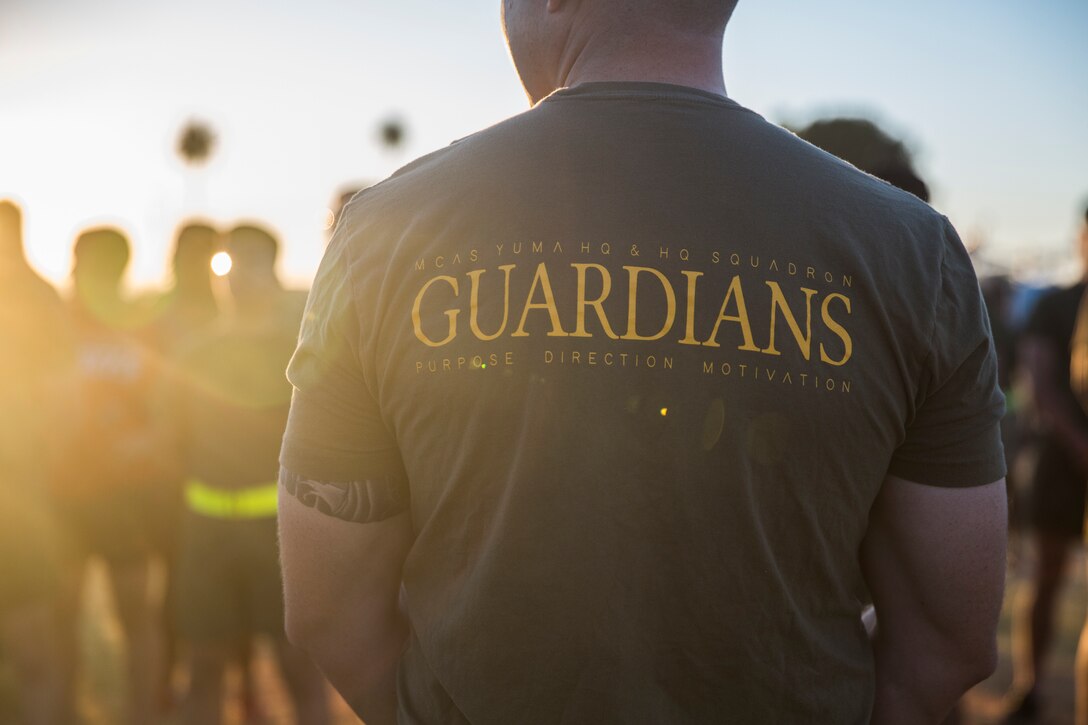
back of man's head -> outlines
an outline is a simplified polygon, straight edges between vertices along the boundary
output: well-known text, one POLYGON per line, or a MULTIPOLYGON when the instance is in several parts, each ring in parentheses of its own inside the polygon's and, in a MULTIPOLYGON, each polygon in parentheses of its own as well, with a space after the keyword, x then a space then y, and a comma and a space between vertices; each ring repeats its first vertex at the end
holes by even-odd
MULTIPOLYGON (((668 36, 721 36, 737 4, 737 0, 593 0, 579 16, 581 23, 591 26, 590 31, 620 35, 639 35, 652 39, 658 39, 668 36)), ((526 0, 511 0, 516 3, 526 0)))
POLYGON ((503 1, 503 27, 513 60, 530 100, 535 103, 559 88, 595 81, 650 81, 689 86, 724 94, 724 85, 721 79, 721 47, 724 30, 738 0, 507 0, 503 1))
POLYGON ((720 32, 724 30, 739 0, 641 0, 620 0, 628 5, 635 6, 634 10, 645 13, 663 22, 671 23, 674 27, 691 31, 720 32))

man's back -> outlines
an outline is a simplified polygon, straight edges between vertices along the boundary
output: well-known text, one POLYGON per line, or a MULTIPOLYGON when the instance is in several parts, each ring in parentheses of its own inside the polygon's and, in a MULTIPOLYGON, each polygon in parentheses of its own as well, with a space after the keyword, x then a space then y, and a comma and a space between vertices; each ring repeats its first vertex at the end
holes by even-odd
POLYGON ((947 221, 919 202, 840 163, 720 96, 688 88, 648 83, 588 83, 555 93, 531 111, 421 160, 352 202, 318 277, 290 376, 298 392, 282 460, 286 469, 322 480, 346 480, 339 470, 367 471, 372 519, 409 508, 416 536, 402 572, 412 636, 399 671, 400 716, 407 722, 769 721, 862 722, 872 706, 872 651, 858 617, 865 585, 857 558, 872 505, 887 474, 949 487, 990 483, 1003 475, 995 425, 1002 409, 981 302, 967 256, 947 221), (336 418, 308 419, 310 408, 339 408, 336 418))

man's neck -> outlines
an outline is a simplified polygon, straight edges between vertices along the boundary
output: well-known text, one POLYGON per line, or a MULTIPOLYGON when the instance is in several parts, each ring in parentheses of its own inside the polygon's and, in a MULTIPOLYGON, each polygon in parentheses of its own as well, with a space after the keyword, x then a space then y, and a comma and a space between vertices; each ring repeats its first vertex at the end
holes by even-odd
POLYGON ((698 35, 671 38, 641 43, 632 40, 622 44, 612 43, 605 49, 591 37, 582 42, 569 45, 562 58, 557 87, 571 87, 588 82, 611 81, 657 82, 689 87, 724 96, 726 92, 722 67, 722 45, 720 37, 698 35))

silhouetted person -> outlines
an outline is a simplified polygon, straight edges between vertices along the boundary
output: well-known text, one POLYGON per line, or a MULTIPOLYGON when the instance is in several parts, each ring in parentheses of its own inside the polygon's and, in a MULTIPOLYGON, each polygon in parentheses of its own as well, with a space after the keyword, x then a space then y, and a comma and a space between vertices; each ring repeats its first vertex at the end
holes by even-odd
POLYGON ((1017 335, 1012 318, 1012 305, 1015 289, 1011 280, 1005 275, 993 275, 980 280, 980 285, 990 321, 999 368, 999 378, 1002 389, 1008 390, 1012 387, 1016 362, 1016 339, 1017 335))
POLYGON ((1007 409, 1002 421, 1002 434, 1006 464, 1009 469, 1007 480, 1011 503, 1014 507, 1010 512, 1010 523, 1019 527, 1021 515, 1019 503, 1011 493, 1019 488, 1014 476, 1013 463, 1021 452, 1023 425, 1018 397, 1014 392, 1014 383, 1017 378, 1017 350, 1020 332, 1013 319, 1013 300, 1016 290, 1011 280, 1006 275, 995 275, 979 280, 993 336, 998 365, 999 382, 1006 395, 1007 409))
POLYGON ((71 340, 62 301, 52 287, 33 271, 24 256, 21 212, 13 202, 0 201, 0 388, 0 550, 0 654, 13 666, 17 679, 19 721, 31 725, 60 725, 61 673, 55 604, 60 578, 59 533, 46 498, 46 487, 61 433, 62 410, 72 358, 71 340))
POLYGON ((295 388, 282 454, 279 522, 289 631, 368 724, 619 722, 936 723, 966 689, 993 672, 1004 578, 1006 507, 999 425, 1003 405, 983 302, 969 257, 951 224, 929 205, 800 140, 725 96, 722 37, 735 3, 728 0, 504 0, 504 33, 532 109, 414 162, 350 201, 317 275, 288 377, 295 388), (864 590, 871 592, 880 626, 871 641, 860 620, 864 590))
POLYGON ((1020 347, 1021 364, 1029 377, 1038 424, 1037 457, 1026 504, 1026 520, 1031 533, 1033 564, 1029 581, 1018 591, 1013 614, 1013 658, 1014 680, 1007 699, 1010 721, 1032 720, 1039 711, 1038 686, 1052 642, 1057 604, 1070 550, 1083 539, 1088 463, 1088 416, 1078 403, 1070 383, 1072 341, 1078 310, 1088 284, 1088 233, 1082 232, 1078 243, 1083 275, 1078 284, 1046 292, 1036 304, 1023 330, 1020 347))
POLYGON ((104 562, 126 645, 130 723, 152 723, 156 715, 160 660, 159 616, 149 593, 151 553, 147 516, 148 489, 163 479, 163 440, 153 417, 150 400, 157 376, 152 358, 135 333, 139 321, 123 292, 122 282, 129 260, 129 242, 122 232, 113 228, 94 228, 81 233, 75 243, 70 312, 76 343, 75 389, 68 407, 73 429, 53 486, 55 503, 68 537, 66 579, 62 599, 62 635, 65 647, 66 709, 72 719, 79 653, 77 632, 84 574, 89 557, 98 557, 104 562))
POLYGON ((183 224, 178 231, 175 239, 171 265, 172 285, 163 295, 155 324, 155 332, 167 349, 172 350, 184 345, 194 334, 200 332, 217 318, 219 311, 212 283, 211 259, 221 246, 220 234, 214 227, 204 222, 195 221, 183 224))
MULTIPOLYGON (((220 233, 208 223, 196 220, 185 222, 178 228, 174 243, 171 265, 172 284, 155 303, 156 313, 145 337, 159 360, 163 372, 159 381, 160 388, 183 386, 184 382, 177 377, 178 358, 182 351, 215 322, 219 312, 212 281, 211 259, 221 246, 220 233)), ((165 478, 150 489, 148 514, 152 548, 160 556, 165 578, 165 591, 163 613, 164 640, 162 682, 160 699, 164 710, 172 708, 175 699, 171 687, 173 670, 180 654, 177 646, 174 566, 178 553, 178 531, 183 513, 181 472, 177 465, 181 451, 163 450, 163 456, 172 463, 165 478)), ((171 407, 161 403, 174 397, 162 389, 156 396, 159 406, 154 414, 167 420, 176 413, 171 407)))
POLYGON ((327 694, 322 676, 304 653, 287 644, 283 628, 283 605, 276 546, 276 479, 279 447, 291 392, 283 373, 296 339, 305 296, 283 289, 275 273, 278 241, 265 229, 247 224, 230 231, 227 249, 233 262, 229 276, 232 310, 181 357, 180 369, 187 388, 176 402, 186 481, 184 491, 186 507, 177 579, 178 629, 191 651, 191 687, 182 712, 184 722, 202 725, 219 722, 225 669, 236 658, 238 644, 257 634, 270 635, 301 723, 321 724, 328 719, 327 694))
MULTIPOLYGON (((1088 411, 1088 293, 1081 298, 1074 331, 1072 344, 1070 380, 1071 386, 1081 405, 1082 409, 1088 411)), ((1079 640, 1076 659, 1076 725, 1088 725, 1088 622, 1086 622, 1079 640)), ((1086 206, 1079 234, 1079 241, 1084 254, 1088 259, 1088 206, 1086 206)))

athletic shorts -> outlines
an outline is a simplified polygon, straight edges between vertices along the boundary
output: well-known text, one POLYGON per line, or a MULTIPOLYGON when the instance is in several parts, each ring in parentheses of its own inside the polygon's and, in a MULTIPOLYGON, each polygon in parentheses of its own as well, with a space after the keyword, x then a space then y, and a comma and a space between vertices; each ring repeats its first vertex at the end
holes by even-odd
POLYGON ((1038 457, 1032 477, 1027 504, 1029 525, 1038 531, 1078 538, 1083 537, 1087 480, 1074 461, 1056 441, 1044 437, 1039 444, 1038 457))
POLYGON ((275 516, 255 519, 218 519, 187 512, 183 520, 176 574, 176 615, 179 634, 185 639, 196 642, 229 641, 243 635, 262 633, 284 637, 284 608, 277 542, 277 527, 275 516))
POLYGON ((143 501, 143 505, 147 544, 152 551, 163 556, 166 561, 171 564, 176 560, 181 524, 185 511, 180 482, 164 480, 148 489, 143 501))
POLYGON ((126 564, 141 561, 149 555, 146 495, 142 490, 117 490, 94 495, 57 499, 55 505, 58 522, 62 528, 71 555, 80 556, 97 555, 112 564, 126 564))

